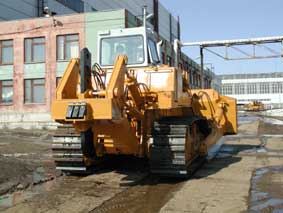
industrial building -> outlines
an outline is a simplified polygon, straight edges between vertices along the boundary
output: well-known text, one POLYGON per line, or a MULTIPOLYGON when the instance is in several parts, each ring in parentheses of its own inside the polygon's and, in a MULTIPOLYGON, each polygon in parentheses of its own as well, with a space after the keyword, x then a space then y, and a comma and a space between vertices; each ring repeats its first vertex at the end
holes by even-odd
POLYGON ((0 13, 1 11, 0 20, 5 21, 19 19, 24 19, 38 17, 42 17, 44 14, 44 7, 48 7, 52 12, 58 14, 58 15, 76 13, 83 12, 86 10, 90 10, 93 8, 85 6, 86 5, 83 1, 79 0, 74 1, 72 0, 11 0, 7 1, 0 1, 0 13))
POLYGON ((236 98, 239 105, 247 104, 253 101, 259 101, 264 103, 267 107, 269 106, 275 108, 283 106, 283 72, 276 72, 274 73, 268 73, 248 74, 244 74, 222 75, 217 77, 221 80, 222 89, 222 93, 225 95, 236 98))
MULTIPOLYGON (((54 96, 57 85, 71 57, 78 57, 80 48, 87 47, 92 54, 92 61, 96 63, 97 41, 97 35, 98 31, 111 29, 135 27, 141 25, 139 14, 134 15, 126 8, 130 8, 134 13, 141 9, 141 3, 135 5, 136 10, 133 9, 133 1, 120 1, 125 3, 132 2, 128 4, 108 4, 112 7, 123 7, 127 9, 121 9, 91 12, 87 13, 74 13, 61 16, 57 15, 48 17, 33 18, 0 22, 0 27, 3 33, 0 34, 1 65, 0 66, 0 110, 0 122, 2 127, 38 127, 52 124, 50 113, 51 102, 54 96)), ((180 37, 180 28, 177 19, 172 16, 158 1, 147 1, 149 11, 154 13, 154 19, 150 21, 149 26, 158 33, 160 39, 164 40, 164 44, 162 48, 162 62, 166 64, 174 65, 173 40, 180 37)), ((178 65, 189 72, 192 88, 199 88, 201 83, 200 66, 184 54, 181 54, 180 58, 182 62, 178 65)), ((204 73, 204 84, 206 88, 211 87, 213 74, 210 70, 206 69, 204 73)), ((106 1, 93 1, 98 9, 107 9, 106 5, 102 3, 106 1)), ((57 3, 64 2, 75 2, 73 1, 56 1, 57 3)), ((53 5, 48 1, 48 6, 53 5)), ((0 12, 6 8, 0 8, 0 12)), ((67 9, 64 13, 68 13, 67 9)), ((22 2, 29 2, 26 0, 22 2)))

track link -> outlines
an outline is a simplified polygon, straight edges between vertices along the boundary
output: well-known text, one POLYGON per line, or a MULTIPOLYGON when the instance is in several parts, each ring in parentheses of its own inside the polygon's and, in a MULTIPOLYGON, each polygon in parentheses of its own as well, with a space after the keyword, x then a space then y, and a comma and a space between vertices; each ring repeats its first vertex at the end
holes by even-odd
POLYGON ((186 142, 190 133, 189 129, 191 124, 200 119, 196 117, 186 117, 184 118, 164 118, 154 123, 152 129, 151 140, 152 146, 151 144, 150 155, 149 160, 151 173, 156 174, 163 176, 167 176, 180 177, 186 178, 193 173, 198 166, 203 162, 204 158, 196 156, 194 160, 189 160, 186 156, 190 150, 186 146, 186 142))
POLYGON ((77 173, 87 173, 88 169, 85 164, 83 156, 81 141, 81 135, 75 132, 75 129, 70 125, 62 125, 64 126, 59 126, 56 132, 53 136, 52 151, 53 158, 55 162, 57 171, 58 170, 60 170, 64 172, 77 173))

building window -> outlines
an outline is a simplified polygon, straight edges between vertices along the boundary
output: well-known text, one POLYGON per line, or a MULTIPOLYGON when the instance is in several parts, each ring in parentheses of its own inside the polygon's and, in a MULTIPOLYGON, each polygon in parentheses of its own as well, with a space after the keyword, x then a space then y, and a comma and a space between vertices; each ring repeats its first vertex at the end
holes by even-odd
POLYGON ((185 68, 183 68, 187 71, 189 71, 189 66, 188 62, 185 62, 185 68))
POLYGON ((0 101, 1 104, 9 104, 13 102, 13 80, 2 80, 4 81, 0 81, 0 88, 1 92, 0 101))
POLYGON ((245 85, 243 84, 235 84, 235 94, 245 94, 245 85))
POLYGON ((279 84, 274 82, 272 85, 272 93, 279 93, 279 84))
POLYGON ((247 84, 247 94, 257 94, 257 84, 255 83, 251 83, 247 84))
POLYGON ((278 84, 278 93, 283 93, 283 83, 281 82, 279 83, 278 84))
POLYGON ((74 34, 70 35, 65 35, 57 36, 57 60, 68 60, 72 58, 78 58, 79 56, 79 35, 77 34, 74 34))
POLYGON ((197 77, 197 86, 200 87, 201 87, 201 77, 198 73, 196 77, 197 77))
POLYGON ((263 94, 268 94, 269 92, 269 83, 260 83, 260 93, 263 94))
POLYGON ((25 97, 24 99, 25 103, 44 103, 45 101, 45 79, 26 79, 24 83, 24 89, 25 97))
POLYGON ((282 82, 273 82, 272 85, 272 93, 283 93, 283 86, 282 82))
POLYGON ((194 85, 195 83, 195 72, 193 70, 191 73, 191 85, 194 85))
POLYGON ((222 94, 227 95, 231 95, 233 91, 233 87, 232 84, 224 84, 222 87, 222 94))
POLYGON ((31 38, 25 39, 25 63, 31 63, 40 62, 44 62, 45 60, 45 38, 43 37, 39 37, 41 38, 31 38))
POLYGON ((197 86, 197 75, 195 71, 193 74, 193 86, 197 86))
POLYGON ((1 50, 0 55, 1 55, 0 60, 0 64, 3 65, 13 64, 13 40, 4 40, 0 42, 0 52, 1 50))

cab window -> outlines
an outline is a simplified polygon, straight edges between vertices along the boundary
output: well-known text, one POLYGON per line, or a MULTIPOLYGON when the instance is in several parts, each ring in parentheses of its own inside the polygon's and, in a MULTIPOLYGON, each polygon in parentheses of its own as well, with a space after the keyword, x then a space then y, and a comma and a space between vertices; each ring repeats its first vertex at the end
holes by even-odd
POLYGON ((155 64, 160 62, 159 57, 157 51, 156 44, 153 40, 149 39, 148 42, 149 51, 151 62, 155 64))
POLYGON ((139 35, 135 36, 132 36, 114 37, 105 38, 101 39, 100 62, 101 66, 113 66, 115 61, 116 57, 121 54, 125 54, 128 58, 128 63, 129 65, 138 64, 143 64, 145 60, 144 51, 144 47, 143 36, 139 35))

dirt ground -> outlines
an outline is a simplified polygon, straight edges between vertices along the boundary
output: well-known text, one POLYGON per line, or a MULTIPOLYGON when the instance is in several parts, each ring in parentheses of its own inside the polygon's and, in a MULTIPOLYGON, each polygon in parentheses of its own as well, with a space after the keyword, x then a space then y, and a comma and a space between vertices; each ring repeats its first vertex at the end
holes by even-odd
POLYGON ((4 131, 0 139, 0 211, 7 212, 149 212, 283 212, 283 119, 259 116, 255 114, 239 114, 239 135, 225 136, 223 145, 215 158, 204 164, 189 180, 165 179, 149 175, 144 164, 128 158, 115 160, 115 166, 110 166, 86 177, 82 176, 68 176, 55 171, 55 167, 51 157, 51 141, 48 132, 35 132, 31 134, 18 131, 12 132, 4 131))
POLYGON ((17 130, 11 131, 7 131, 2 130, 0 134, 0 181, 0 195, 10 192, 16 191, 18 189, 23 189, 28 187, 34 185, 47 181, 54 178, 57 174, 54 169, 54 164, 51 158, 51 152, 50 148, 51 140, 47 137, 48 133, 43 131, 39 132, 18 131, 17 130))

